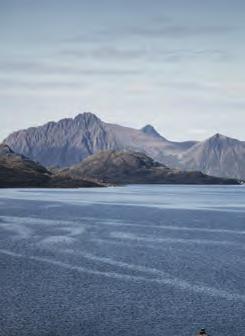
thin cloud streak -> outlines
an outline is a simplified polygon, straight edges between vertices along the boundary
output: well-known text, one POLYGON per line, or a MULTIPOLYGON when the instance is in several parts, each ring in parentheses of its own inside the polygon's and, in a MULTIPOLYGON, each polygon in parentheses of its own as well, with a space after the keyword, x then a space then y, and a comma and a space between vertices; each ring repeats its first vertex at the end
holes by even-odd
POLYGON ((74 44, 92 42, 104 42, 111 39, 120 41, 120 39, 141 38, 153 38, 160 39, 164 38, 171 39, 178 39, 210 36, 210 34, 220 36, 236 32, 239 28, 238 26, 230 25, 202 25, 204 24, 197 25, 186 23, 175 23, 173 19, 169 18, 169 20, 151 20, 140 25, 134 24, 127 24, 116 26, 113 30, 109 28, 104 28, 90 31, 89 34, 85 33, 78 34, 61 40, 61 43, 66 44, 74 44))
POLYGON ((99 46, 82 48, 79 44, 77 47, 67 48, 60 51, 60 55, 69 57, 73 57, 79 60, 86 60, 90 59, 99 60, 97 59, 103 60, 132 61, 143 61, 147 62, 151 61, 155 61, 163 63, 177 63, 183 61, 189 62, 195 60, 206 60, 208 59, 213 62, 225 62, 234 60, 234 56, 226 51, 217 49, 194 49, 196 48, 188 49, 169 49, 157 47, 140 47, 136 48, 128 47, 119 47, 116 45, 103 45, 99 46))
POLYGON ((97 76, 95 75, 104 76, 116 76, 120 75, 124 76, 139 74, 142 72, 138 70, 120 67, 109 67, 105 66, 101 67, 95 67, 90 66, 90 68, 83 66, 78 65, 71 66, 68 64, 59 65, 45 62, 23 62, 13 60, 15 61, 0 61, 0 70, 2 74, 19 73, 27 74, 34 73, 32 74, 52 75, 56 74, 64 76, 65 75, 74 75, 72 76, 88 75, 97 76))

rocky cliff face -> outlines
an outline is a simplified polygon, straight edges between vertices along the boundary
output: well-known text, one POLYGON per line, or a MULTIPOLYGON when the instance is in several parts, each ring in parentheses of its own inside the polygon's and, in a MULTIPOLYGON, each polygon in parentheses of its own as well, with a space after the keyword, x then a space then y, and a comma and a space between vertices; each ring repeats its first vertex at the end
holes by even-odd
POLYGON ((217 135, 203 142, 188 141, 184 142, 173 142, 166 139, 159 134, 151 125, 147 125, 140 130, 113 124, 105 123, 91 113, 82 113, 73 119, 69 118, 61 120, 58 122, 50 122, 45 125, 15 132, 8 137, 4 142, 12 148, 15 152, 20 153, 36 161, 47 167, 49 166, 68 167, 78 163, 89 156, 103 150, 125 150, 142 152, 156 160, 168 166, 186 170, 199 170, 205 173, 218 176, 228 177, 245 178, 245 142, 240 141, 217 135))
POLYGON ((85 178, 92 179, 96 178, 106 183, 123 184, 239 184, 238 180, 220 178, 209 176, 197 171, 189 172, 180 171, 175 169, 171 169, 160 163, 155 161, 144 154, 136 152, 115 151, 110 150, 106 151, 102 151, 89 157, 81 162, 81 163, 66 170, 65 172, 76 178, 82 177, 85 178))

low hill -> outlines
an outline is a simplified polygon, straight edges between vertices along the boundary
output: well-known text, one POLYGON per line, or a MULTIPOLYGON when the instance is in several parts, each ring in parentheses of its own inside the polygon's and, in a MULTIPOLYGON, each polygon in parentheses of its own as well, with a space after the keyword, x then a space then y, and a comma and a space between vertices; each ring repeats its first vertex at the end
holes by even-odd
POLYGON ((0 188, 20 188, 24 187, 63 188, 86 187, 101 186, 101 183, 97 183, 96 181, 91 181, 78 178, 73 178, 69 175, 60 173, 54 174, 39 164, 29 159, 22 155, 15 154, 7 145, 0 144, 0 188))
POLYGON ((146 155, 141 153, 135 152, 117 151, 109 150, 107 151, 102 151, 87 158, 77 165, 76 165, 63 171, 75 178, 83 178, 96 179, 107 183, 122 184, 239 184, 240 182, 235 179, 220 178, 209 176, 197 171, 189 172, 182 171, 175 169, 171 169, 160 163, 155 161, 146 155))

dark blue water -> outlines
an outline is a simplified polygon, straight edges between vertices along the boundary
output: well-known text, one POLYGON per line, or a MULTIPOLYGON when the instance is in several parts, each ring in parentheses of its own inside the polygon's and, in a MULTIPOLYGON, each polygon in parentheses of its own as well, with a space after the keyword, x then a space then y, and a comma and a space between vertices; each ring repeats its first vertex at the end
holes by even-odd
POLYGON ((118 336, 158 336, 195 335, 198 329, 205 326, 212 336, 243 335, 245 331, 245 187, 179 186, 132 186, 119 188, 68 190, 0 190, 0 336, 118 336))

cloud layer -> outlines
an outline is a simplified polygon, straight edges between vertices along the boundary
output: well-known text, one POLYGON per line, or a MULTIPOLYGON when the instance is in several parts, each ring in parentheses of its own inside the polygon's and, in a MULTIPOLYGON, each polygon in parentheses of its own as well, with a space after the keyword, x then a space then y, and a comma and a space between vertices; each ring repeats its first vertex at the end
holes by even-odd
POLYGON ((245 27, 242 12, 245 7, 244 3, 238 0, 233 2, 216 0, 203 2, 189 0, 185 2, 176 0, 170 1, 155 0, 150 4, 147 0, 123 1, 102 1, 83 2, 75 0, 72 7, 66 0, 39 3, 28 0, 21 1, 0 1, 0 35, 1 39, 0 74, 0 120, 2 126, 1 139, 16 128, 30 126, 51 119, 56 119, 75 114, 84 110, 91 110, 106 120, 139 127, 147 123, 154 123, 165 136, 174 139, 190 138, 190 133, 200 138, 208 136, 217 131, 239 138, 243 137, 245 78, 243 62, 245 55, 245 49, 243 41, 245 27))

